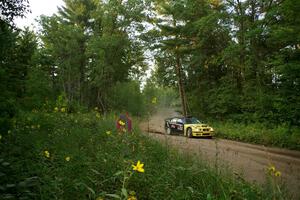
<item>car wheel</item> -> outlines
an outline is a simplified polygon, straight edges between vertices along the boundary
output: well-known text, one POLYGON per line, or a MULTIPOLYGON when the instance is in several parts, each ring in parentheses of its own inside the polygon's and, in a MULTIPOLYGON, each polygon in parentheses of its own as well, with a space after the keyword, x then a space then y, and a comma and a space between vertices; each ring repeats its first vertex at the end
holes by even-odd
POLYGON ((187 135, 190 139, 191 138, 193 137, 192 133, 192 129, 190 128, 188 128, 187 131, 187 135))
POLYGON ((166 133, 169 135, 171 135, 171 129, 168 127, 167 126, 166 133))

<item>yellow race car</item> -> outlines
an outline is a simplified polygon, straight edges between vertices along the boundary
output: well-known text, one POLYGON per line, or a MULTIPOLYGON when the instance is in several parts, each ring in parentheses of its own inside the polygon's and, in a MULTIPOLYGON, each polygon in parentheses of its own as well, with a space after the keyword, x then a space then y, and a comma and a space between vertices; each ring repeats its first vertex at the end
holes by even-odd
POLYGON ((179 134, 183 134, 183 135, 191 138, 192 137, 207 137, 212 138, 212 137, 214 133, 214 129, 206 124, 203 123, 196 118, 194 117, 172 117, 174 118, 169 118, 165 120, 165 129, 166 133, 170 135, 175 133, 179 134))

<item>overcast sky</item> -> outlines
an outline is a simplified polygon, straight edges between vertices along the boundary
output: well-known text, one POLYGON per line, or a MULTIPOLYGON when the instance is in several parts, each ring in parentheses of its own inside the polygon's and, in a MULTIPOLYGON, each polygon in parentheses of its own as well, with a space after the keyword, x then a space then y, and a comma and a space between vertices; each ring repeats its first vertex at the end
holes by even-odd
POLYGON ((49 16, 56 12, 57 12, 57 6, 59 6, 63 5, 63 0, 29 0, 30 7, 31 13, 28 13, 25 18, 19 18, 15 20, 16 23, 19 28, 22 28, 26 26, 29 26, 33 28, 32 25, 36 26, 36 24, 35 19, 39 16, 43 14, 43 15, 47 15, 49 16))

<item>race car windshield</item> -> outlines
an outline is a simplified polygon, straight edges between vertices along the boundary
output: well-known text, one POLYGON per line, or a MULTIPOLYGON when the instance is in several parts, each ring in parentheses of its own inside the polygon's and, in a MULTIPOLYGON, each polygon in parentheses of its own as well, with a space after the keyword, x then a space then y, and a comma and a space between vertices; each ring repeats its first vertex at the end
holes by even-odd
POLYGON ((189 124, 196 124, 201 123, 198 119, 193 117, 194 118, 186 118, 186 123, 189 124))

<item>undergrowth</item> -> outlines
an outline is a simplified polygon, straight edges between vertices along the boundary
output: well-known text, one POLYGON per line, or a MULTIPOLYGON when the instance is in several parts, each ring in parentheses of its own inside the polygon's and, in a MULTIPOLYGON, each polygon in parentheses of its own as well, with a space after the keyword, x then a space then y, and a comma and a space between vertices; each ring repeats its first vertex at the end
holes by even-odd
POLYGON ((188 155, 185 156, 160 144, 148 138, 139 132, 136 122, 132 132, 118 132, 115 128, 115 118, 113 114, 103 116, 96 112, 71 114, 57 110, 52 113, 46 113, 35 111, 31 113, 21 113, 14 122, 14 128, 1 136, 0 145, 0 168, 1 172, 0 187, 1 192, 0 199, 98 199, 156 199, 248 199, 284 199, 282 194, 267 192, 262 188, 228 176, 221 175, 188 155), (133 166, 139 161, 144 164, 144 172, 133 171, 133 166))
POLYGON ((246 125, 246 124, 233 123, 227 122, 228 123, 220 122, 213 122, 212 124, 215 129, 217 137, 234 140, 264 145, 284 148, 296 150, 300 150, 300 129, 296 127, 292 128, 288 126, 280 125, 271 127, 265 124, 258 123, 250 124, 246 125))

